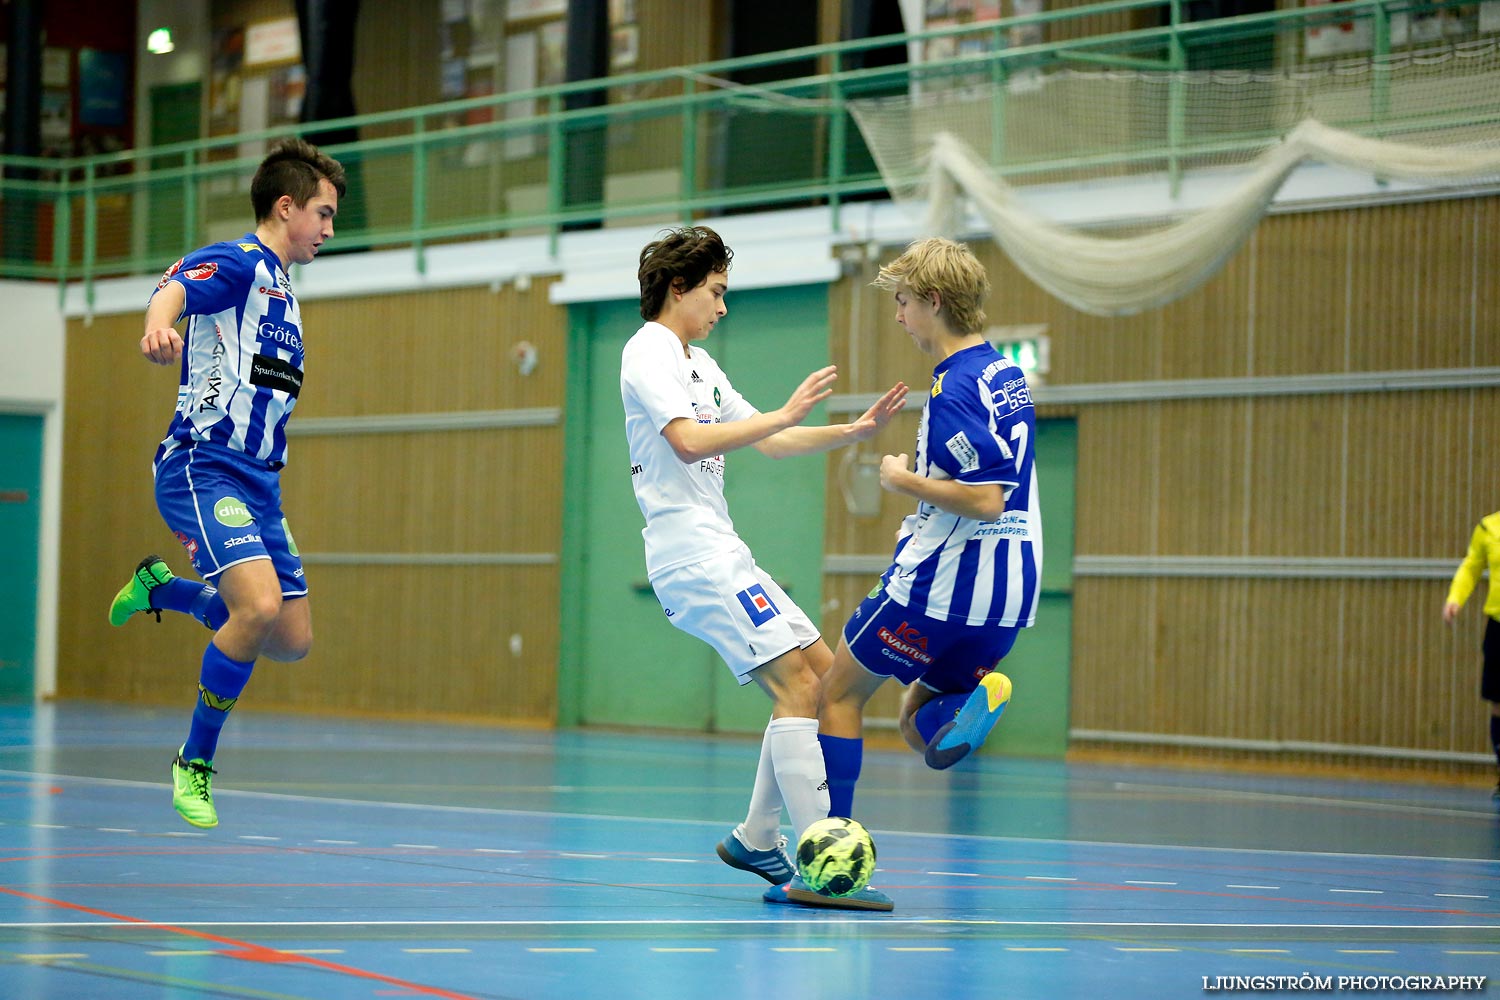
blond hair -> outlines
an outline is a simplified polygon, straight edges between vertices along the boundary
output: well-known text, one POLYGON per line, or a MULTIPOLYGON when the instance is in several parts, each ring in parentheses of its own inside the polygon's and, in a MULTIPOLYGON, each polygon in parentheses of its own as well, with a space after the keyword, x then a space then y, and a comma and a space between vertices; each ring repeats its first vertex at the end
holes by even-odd
POLYGON ((873 285, 893 291, 900 285, 905 285, 913 294, 929 300, 936 294, 939 298, 945 323, 957 334, 977 334, 984 326, 986 317, 982 306, 990 291, 990 284, 985 269, 966 245, 944 238, 935 237, 912 242, 898 258, 881 268, 873 285))

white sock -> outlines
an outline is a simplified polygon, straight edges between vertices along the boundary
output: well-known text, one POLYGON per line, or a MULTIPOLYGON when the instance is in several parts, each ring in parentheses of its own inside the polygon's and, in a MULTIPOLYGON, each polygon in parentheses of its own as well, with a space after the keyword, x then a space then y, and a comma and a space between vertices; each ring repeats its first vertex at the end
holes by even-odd
POLYGON ((780 834, 783 801, 773 764, 771 732, 769 726, 764 736, 754 785, 746 818, 739 830, 740 839, 749 847, 756 850, 765 850, 773 846, 780 834))
POLYGON ((817 737, 818 719, 789 717, 772 720, 767 729, 767 741, 771 746, 771 756, 777 782, 794 830, 793 843, 810 824, 827 817, 830 803, 823 752, 817 737))

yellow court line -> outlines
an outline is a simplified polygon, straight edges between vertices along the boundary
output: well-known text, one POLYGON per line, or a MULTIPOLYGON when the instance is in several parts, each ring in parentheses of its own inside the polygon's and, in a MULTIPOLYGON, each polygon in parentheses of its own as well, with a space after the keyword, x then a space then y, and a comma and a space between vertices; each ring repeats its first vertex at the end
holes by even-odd
POLYGON ((89 957, 84 953, 54 953, 52 954, 17 954, 13 956, 22 961, 45 961, 79 959, 83 959, 89 957))

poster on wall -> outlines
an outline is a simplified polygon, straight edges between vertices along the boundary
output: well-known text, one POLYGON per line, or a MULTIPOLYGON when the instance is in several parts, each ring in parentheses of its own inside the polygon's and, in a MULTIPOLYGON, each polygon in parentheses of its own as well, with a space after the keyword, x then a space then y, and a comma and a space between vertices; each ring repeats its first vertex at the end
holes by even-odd
MULTIPOLYGON (((1306 56, 1316 58, 1368 51, 1372 48, 1371 23, 1366 19, 1328 23, 1306 28, 1304 32, 1304 46, 1306 56)), ((1328 4, 1334 0, 1306 0, 1305 5, 1309 9, 1328 4)))
POLYGON ((105 52, 88 48, 79 50, 79 122, 85 126, 120 127, 126 125, 127 89, 127 64, 125 54, 118 52, 105 52))
POLYGON ((567 0, 507 0, 507 21, 513 22, 565 16, 567 12, 567 0))
MULTIPOLYGON (((505 60, 505 89, 508 94, 538 87, 539 67, 537 36, 536 32, 523 32, 506 37, 505 60)), ((516 159, 534 156, 538 151, 538 137, 535 131, 509 133, 504 141, 504 155, 506 159, 516 159)), ((537 101, 533 98, 509 101, 505 105, 505 117, 509 120, 533 117, 537 114, 537 101)))

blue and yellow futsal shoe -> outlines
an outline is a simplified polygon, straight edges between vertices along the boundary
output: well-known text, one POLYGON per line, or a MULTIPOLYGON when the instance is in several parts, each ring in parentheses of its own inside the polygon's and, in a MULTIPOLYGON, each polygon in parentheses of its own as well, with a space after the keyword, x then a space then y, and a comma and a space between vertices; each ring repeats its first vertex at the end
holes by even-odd
POLYGON ((869 910, 887 912, 894 910, 893 900, 881 891, 869 886, 844 896, 825 895, 810 888, 800 876, 796 876, 787 883, 770 887, 763 894, 763 900, 770 903, 803 905, 826 908, 869 910))
POLYGON ((991 672, 984 677, 952 721, 939 728, 927 745, 924 756, 928 767, 935 769, 946 769, 961 760, 982 745, 1008 704, 1012 694, 1012 684, 1007 676, 998 672, 991 672))
POLYGON ((211 790, 212 776, 215 772, 207 761, 200 759, 185 760, 181 748, 172 763, 173 791, 173 806, 188 823, 199 828, 212 828, 218 825, 218 821, 211 790))
POLYGON ((160 610, 152 606, 150 596, 152 591, 175 578, 167 565, 159 556, 149 555, 139 563, 131 579, 119 590, 112 603, 109 613, 109 621, 112 626, 121 627, 130 617, 138 612, 155 613, 157 621, 161 621, 160 610))
POLYGON ((716 850, 719 858, 732 867, 758 875, 776 887, 791 880, 795 874, 795 868, 787 852, 787 839, 779 836, 772 848, 760 850, 751 848, 742 839, 743 825, 737 827, 718 844, 716 850))

